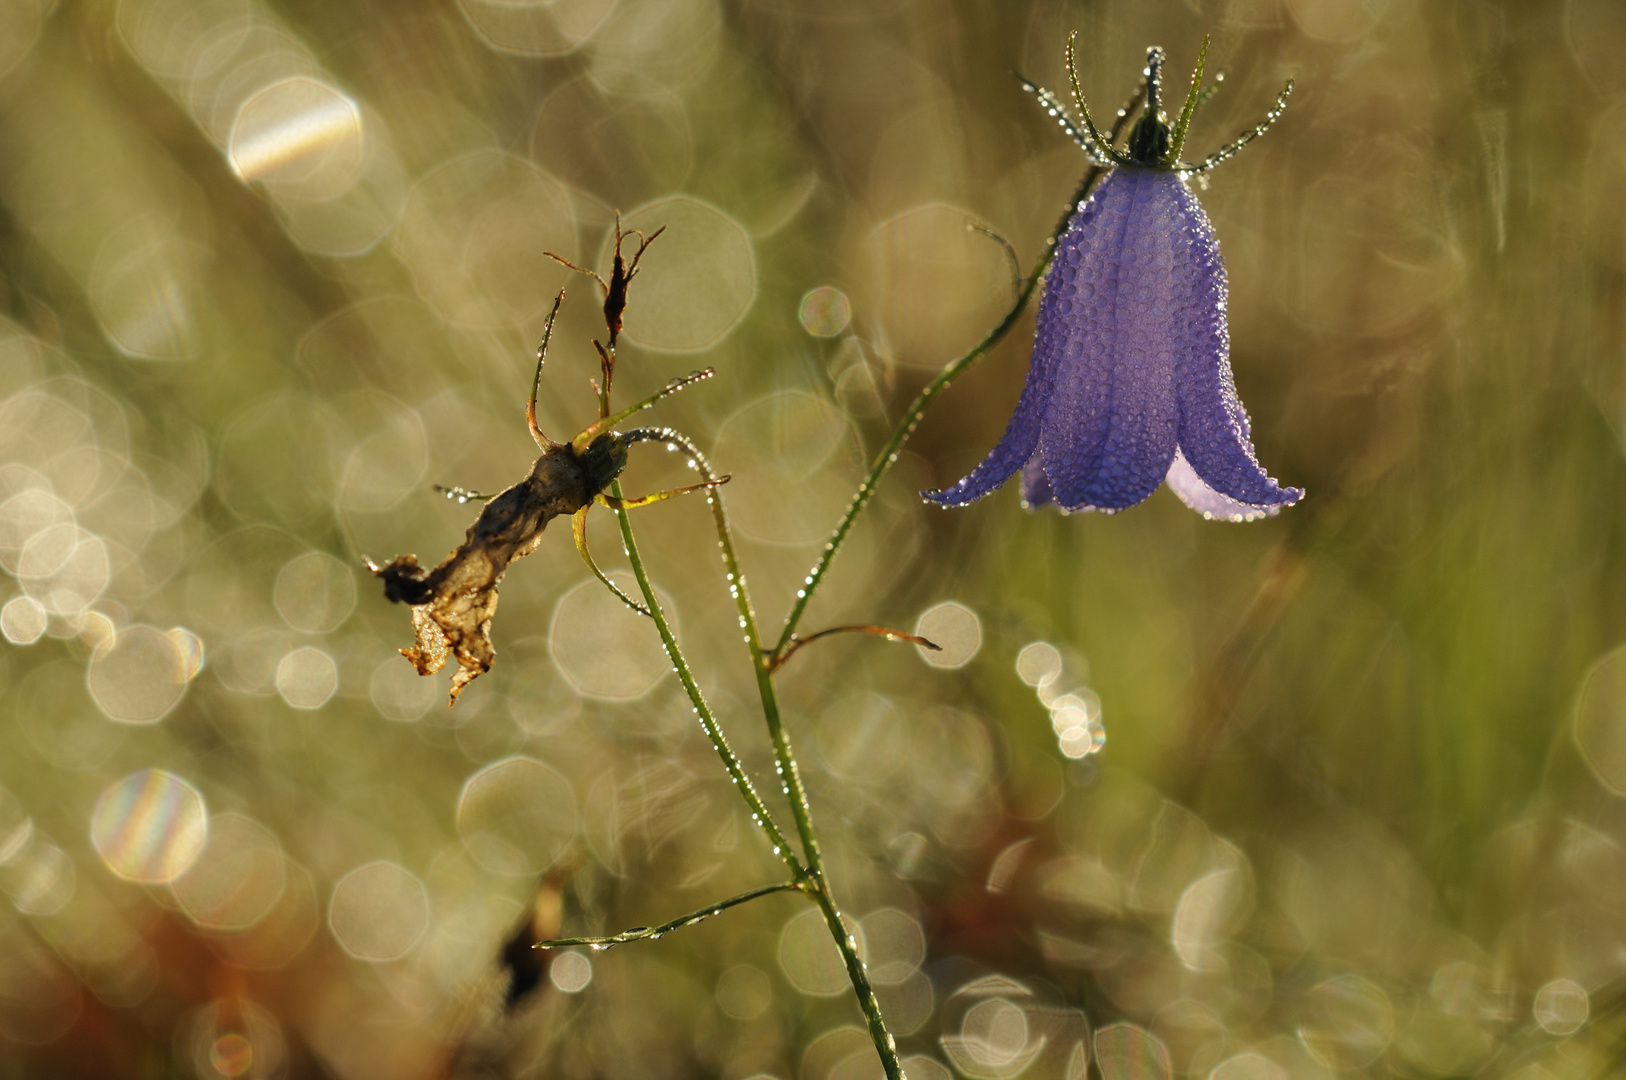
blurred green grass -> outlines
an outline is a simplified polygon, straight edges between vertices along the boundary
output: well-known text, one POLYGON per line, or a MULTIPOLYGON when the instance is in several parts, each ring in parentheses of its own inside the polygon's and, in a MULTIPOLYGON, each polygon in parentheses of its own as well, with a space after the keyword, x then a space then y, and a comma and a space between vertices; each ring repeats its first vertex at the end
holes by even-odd
MULTIPOLYGON (((1003 253, 964 224, 983 223, 1034 259, 1084 164, 1008 72, 1060 87, 1065 35, 1079 29, 1085 93, 1103 111, 1132 88, 1147 44, 1164 44, 1178 73, 1207 32, 1228 80, 1191 135, 1203 152, 1255 122, 1288 74, 1298 87, 1284 120, 1200 191, 1230 266, 1233 361, 1262 461, 1310 496, 1275 519, 1241 527, 1199 520, 1165 492, 1117 517, 1024 515, 1011 491, 956 513, 926 512, 913 493, 962 475, 999 436, 1026 370, 1028 321, 936 403, 812 607, 805 630, 856 620, 904 627, 944 600, 976 613, 981 651, 957 670, 919 664, 909 647, 840 637, 796 655, 782 687, 843 903, 860 923, 913 1076, 1158 1076, 1608 1076, 1621 1059, 1626 715, 1615 673, 1626 634, 1621 340, 1626 21, 1607 0, 1426 6, 1310 0, 1064 5, 577 0, 343 5, 14 0, 0 22, 0 738, 0 1056, 16 1075, 857 1077, 873 1066, 852 1008, 778 896, 651 944, 594 955, 502 1016, 501 942, 556 901, 572 934, 651 923, 766 881, 772 870, 643 626, 599 601, 562 528, 508 576, 494 630, 500 660, 453 711, 394 654, 411 631, 360 570, 360 554, 441 556, 472 516, 429 485, 502 488, 531 460, 522 407, 548 298, 568 286, 538 412, 555 438, 590 419, 596 300, 543 249, 600 266, 613 213, 669 226, 634 291, 617 391, 631 398, 701 365, 719 372, 657 413, 716 452, 760 614, 776 626, 871 452, 916 388, 997 320, 1010 293, 1003 253), (1100 712, 1105 748, 1077 761, 1063 754, 1048 706, 1069 690, 1100 712), (851 325, 816 337, 797 320, 803 295, 825 285, 849 298, 851 325), (1049 642, 1062 671, 1036 688, 1017 676, 1018 653, 1049 642), (545 782, 486 787, 516 755, 545 782)), ((736 748, 760 776, 772 767, 703 505, 683 500, 645 512, 643 548, 736 748)), ((637 452, 629 492, 681 482, 674 458, 637 452)), ((600 559, 617 564, 608 518, 594 519, 600 559)))

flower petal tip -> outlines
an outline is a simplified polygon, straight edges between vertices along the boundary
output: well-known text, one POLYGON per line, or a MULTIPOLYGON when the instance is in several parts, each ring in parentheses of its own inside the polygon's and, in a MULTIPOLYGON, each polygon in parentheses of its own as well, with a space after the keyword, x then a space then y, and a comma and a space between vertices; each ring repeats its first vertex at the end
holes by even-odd
POLYGON ((946 489, 933 489, 919 492, 922 499, 943 509, 964 507, 991 494, 993 490, 967 492, 962 490, 963 482, 946 489))
POLYGON ((1294 505, 1304 497, 1304 489, 1276 487, 1270 502, 1250 503, 1241 501, 1219 492, 1202 480, 1181 452, 1177 452, 1165 479, 1167 486, 1189 507, 1207 520, 1234 522, 1248 522, 1274 516, 1284 507, 1294 505))

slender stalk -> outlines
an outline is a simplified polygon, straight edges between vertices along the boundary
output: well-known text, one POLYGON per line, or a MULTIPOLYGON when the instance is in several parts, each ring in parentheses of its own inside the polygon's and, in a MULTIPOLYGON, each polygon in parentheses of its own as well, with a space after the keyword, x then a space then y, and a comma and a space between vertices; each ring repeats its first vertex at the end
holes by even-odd
MULTIPOLYGON (((669 657, 687 693, 704 730, 722 760, 726 770, 752 812, 755 820, 769 836, 774 852, 798 880, 806 878, 808 874, 750 780, 732 749, 686 662, 657 598, 642 559, 625 509, 615 510, 630 564, 669 657)), ((623 497, 618 480, 610 485, 610 494, 617 499, 623 497)))
MULTIPOLYGON (((1049 265, 1058 241, 1076 212, 1106 169, 1093 165, 1087 171, 1061 219, 1048 240, 1043 255, 1023 283, 1009 311, 987 336, 968 352, 947 364, 916 396, 881 449, 800 590, 769 658, 776 660, 791 646, 796 630, 810 600, 823 581, 833 559, 876 490, 881 479, 898 458, 901 449, 920 422, 929 403, 1010 331, 1049 265)), ((1130 112, 1126 110, 1118 119, 1109 138, 1116 142, 1130 112)))
MULTIPOLYGON (((801 837, 813 886, 809 891, 823 914, 827 926, 841 954, 871 1037, 888 1080, 904 1080, 894 1038, 887 1029, 864 963, 858 955, 856 943, 846 928, 825 874, 821 850, 812 824, 810 807, 795 756, 784 728, 770 658, 759 646, 753 645, 752 652, 761 703, 779 763, 783 786, 801 837)), ((748 641, 756 641, 754 633, 748 631, 748 641)))
MULTIPOLYGON (((720 490, 711 487, 707 493, 719 539, 719 547, 753 667, 783 791, 790 806, 807 862, 805 891, 817 903, 844 962, 870 1034, 888 1080, 904 1080, 894 1038, 886 1028, 880 1007, 855 941, 846 928, 824 872, 822 853, 811 817, 811 811, 795 754, 785 731, 768 653, 764 650, 745 578, 741 572, 720 490)), ((690 439, 675 431, 666 429, 641 433, 645 439, 660 440, 685 452, 709 482, 715 479, 714 469, 690 439)), ((668 631, 664 629, 664 617, 656 616, 674 663, 686 670, 668 631)), ((638 562, 633 563, 652 613, 659 610, 638 562)), ((636 551, 624 511, 619 514, 629 555, 636 551)))
MULTIPOLYGON (((782 791, 789 801, 811 874, 818 879, 822 860, 796 759, 784 729, 771 676, 770 658, 762 647, 760 632, 746 582, 739 565, 728 520, 720 492, 713 487, 707 493, 718 535, 719 543, 731 594, 735 600, 740 627, 749 652, 774 750, 782 791)), ((715 480, 715 473, 709 462, 690 439, 671 428, 637 433, 645 439, 664 442, 681 450, 692 460, 708 482, 715 480)), ((623 536, 629 535, 623 514, 623 536)))
POLYGON ((840 951, 866 1023, 867 1028, 888 1080, 905 1080, 895 1041, 886 1026, 864 962, 858 955, 856 942, 844 924, 839 910, 824 881, 821 870, 817 877, 822 886, 811 893, 824 917, 826 924, 840 951))
POLYGON ((766 895, 784 891, 805 891, 806 879, 754 889, 682 916, 655 927, 637 927, 611 936, 553 939, 537 943, 533 948, 544 949, 583 945, 602 950, 633 941, 661 938, 668 933, 702 921, 727 909, 766 895))

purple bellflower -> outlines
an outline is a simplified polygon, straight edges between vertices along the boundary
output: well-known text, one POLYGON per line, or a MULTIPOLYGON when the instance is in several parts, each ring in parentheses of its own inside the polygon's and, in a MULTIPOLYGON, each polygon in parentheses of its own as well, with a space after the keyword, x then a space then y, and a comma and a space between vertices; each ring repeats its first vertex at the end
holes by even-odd
POLYGON ((1089 510, 1111 514, 1142 502, 1165 482, 1185 504, 1209 518, 1243 522, 1274 514, 1302 498, 1303 490, 1282 487, 1259 466, 1251 444, 1248 418, 1235 389, 1229 357, 1226 274, 1211 224, 1186 181, 1218 165, 1268 128, 1284 109, 1291 80, 1262 124, 1197 165, 1178 158, 1199 96, 1206 39, 1183 110, 1172 130, 1159 105, 1162 49, 1149 50, 1142 115, 1131 130, 1126 151, 1118 151, 1096 128, 1080 93, 1071 38, 1066 63, 1085 131, 1078 131, 1053 93, 1029 86, 1096 165, 1113 170, 1066 224, 1046 275, 1027 380, 1005 434, 988 457, 958 484, 922 496, 944 507, 962 506, 993 492, 1020 469, 1023 504, 1030 509, 1052 503, 1065 512, 1089 510))

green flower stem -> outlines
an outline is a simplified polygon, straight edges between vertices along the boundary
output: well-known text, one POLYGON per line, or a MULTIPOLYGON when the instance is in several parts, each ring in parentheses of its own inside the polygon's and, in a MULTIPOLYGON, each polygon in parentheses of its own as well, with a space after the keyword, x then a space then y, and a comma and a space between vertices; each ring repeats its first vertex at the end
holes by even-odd
MULTIPOLYGON (((1010 309, 996 327, 969 352, 947 364, 916 396, 884 445, 806 578, 769 659, 779 658, 790 645, 807 606, 823 580, 835 556, 875 492, 881 479, 896 461, 903 446, 918 425, 931 401, 1010 331, 1048 267, 1057 244, 1072 217, 1105 170, 1098 166, 1091 166, 1047 242, 1044 253, 1022 285, 1010 309)), ((1110 137, 1116 141, 1128 114, 1121 116, 1110 137)))
POLYGON ((821 875, 818 880, 822 885, 812 894, 823 915, 827 926, 840 951, 866 1023, 867 1028, 882 1064, 887 1080, 905 1080, 895 1041, 886 1026, 863 960, 858 956, 856 942, 844 924, 840 913, 821 875))
POLYGON ((757 888, 697 910, 655 927, 639 927, 611 936, 553 939, 537 943, 533 948, 544 949, 586 945, 598 949, 605 949, 624 943, 648 939, 657 939, 668 933, 702 921, 726 909, 766 895, 784 891, 805 891, 806 883, 805 879, 757 888))
MULTIPOLYGON (((885 1026, 878 1001, 853 938, 845 926, 824 872, 821 849, 812 823, 810 807, 794 753, 784 727, 769 654, 763 649, 759 629, 743 573, 740 569, 720 489, 707 490, 731 593, 735 600, 775 754, 776 767, 800 837, 807 862, 805 891, 817 903, 845 964, 867 1026, 888 1080, 904 1080, 894 1038, 885 1026)), ((688 438, 668 428, 646 436, 682 450, 693 461, 708 483, 717 479, 709 461, 688 438)), ((663 618, 657 617, 670 656, 685 671, 663 618)), ((633 563, 652 612, 659 610, 641 570, 641 563, 633 563)), ((629 554, 636 552, 624 512, 620 516, 629 554)))
MULTIPOLYGON (((639 551, 626 509, 615 510, 631 566, 668 655, 689 697, 704 730, 722 760, 726 770, 758 822, 770 838, 775 853, 798 881, 807 878, 808 874, 744 770, 696 682, 659 603, 639 551)), ((610 494, 617 499, 623 497, 618 480, 610 485, 610 494)))
POLYGON ((823 914, 827 926, 841 954, 871 1037, 888 1080, 903 1080, 904 1075, 894 1039, 887 1029, 864 963, 858 955, 856 943, 844 924, 824 870, 821 850, 811 820, 811 812, 796 760, 784 728, 769 656, 761 649, 756 636, 754 620, 748 620, 747 639, 750 643, 761 702, 778 761, 782 783, 802 840, 812 882, 809 892, 823 914))
MULTIPOLYGON (((808 870, 822 889, 822 858, 795 756, 783 727, 768 656, 762 647, 761 636, 746 582, 740 567, 732 539, 731 529, 719 489, 711 488, 706 493, 713 515, 730 591, 735 601, 740 625, 750 656, 776 757, 776 769, 780 777, 782 790, 789 801, 808 863, 808 870)), ((671 428, 644 432, 646 439, 663 442, 684 452, 692 461, 708 483, 715 483, 718 477, 707 459, 689 438, 671 428)), ((631 536, 622 513, 623 539, 631 536)))

